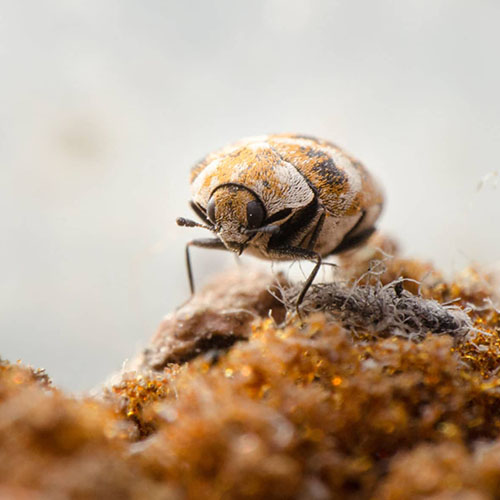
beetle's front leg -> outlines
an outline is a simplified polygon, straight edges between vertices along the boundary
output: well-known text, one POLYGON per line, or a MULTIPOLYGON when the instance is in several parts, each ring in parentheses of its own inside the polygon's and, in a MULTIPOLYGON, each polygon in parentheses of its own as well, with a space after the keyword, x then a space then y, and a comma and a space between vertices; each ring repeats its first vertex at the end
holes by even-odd
POLYGON ((300 316, 299 308, 307 292, 315 278, 321 266, 322 262, 321 255, 311 250, 305 249, 299 247, 285 246, 280 247, 268 247, 267 251, 268 251, 270 257, 275 257, 280 258, 287 257, 294 260, 303 259, 317 262, 307 278, 297 299, 295 306, 297 314, 300 316))
POLYGON ((196 239, 189 242, 186 245, 185 253, 186 257, 186 263, 191 294, 194 295, 195 290, 190 256, 189 249, 190 246, 194 246, 203 248, 207 248, 223 250, 227 250, 227 249, 221 240, 217 238, 204 238, 202 239, 196 239))

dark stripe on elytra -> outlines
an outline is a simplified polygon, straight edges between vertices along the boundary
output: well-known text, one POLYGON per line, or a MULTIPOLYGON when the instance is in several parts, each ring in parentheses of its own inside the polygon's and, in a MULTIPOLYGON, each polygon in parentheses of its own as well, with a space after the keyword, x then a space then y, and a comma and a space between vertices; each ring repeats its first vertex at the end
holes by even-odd
MULTIPOLYGON (((337 167, 335 165, 333 161, 329 155, 323 153, 326 159, 326 165, 321 164, 317 167, 319 171, 317 171, 321 176, 323 172, 326 176, 330 175, 332 180, 326 182, 330 182, 331 184, 340 185, 346 182, 347 179, 345 173, 337 167), (332 170, 338 173, 338 176, 336 177, 332 170)), ((281 160, 293 166, 306 182, 313 192, 316 200, 320 199, 320 194, 318 190, 305 173, 300 170, 295 164, 290 161, 286 160, 280 152, 271 146, 273 150, 279 156, 281 160)), ((316 167, 313 167, 313 171, 316 168, 316 167)))
POLYGON ((317 158, 325 155, 326 154, 322 151, 309 146, 301 146, 300 148, 303 153, 309 158, 317 158))
POLYGON ((312 171, 319 175, 323 179, 330 185, 340 186, 344 185, 347 181, 345 173, 337 167, 332 159, 328 155, 323 153, 322 155, 317 155, 318 158, 321 158, 321 161, 312 167, 312 171))
POLYGON ((271 237, 267 247, 275 249, 284 246, 289 246, 292 240, 306 229, 314 218, 315 218, 318 212, 318 202, 315 197, 308 205, 294 214, 290 219, 280 226, 280 231, 271 237))
POLYGON ((271 147, 271 148, 279 157, 283 162, 292 165, 305 181, 307 184, 311 189, 314 195, 314 198, 317 199, 319 195, 318 191, 317 190, 314 185, 302 171, 295 165, 290 161, 286 160, 281 153, 272 146, 271 147))
POLYGON ((375 227, 368 228, 360 232, 356 232, 363 222, 366 216, 366 211, 363 211, 361 216, 356 223, 348 232, 337 246, 336 248, 331 251, 328 255, 335 255, 346 251, 355 248, 363 243, 372 235, 375 230, 375 227))

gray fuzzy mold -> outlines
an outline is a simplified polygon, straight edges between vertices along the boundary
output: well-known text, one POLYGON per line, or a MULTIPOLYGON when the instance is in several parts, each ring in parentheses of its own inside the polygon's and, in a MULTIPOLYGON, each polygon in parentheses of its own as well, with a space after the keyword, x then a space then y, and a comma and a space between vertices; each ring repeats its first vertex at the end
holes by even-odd
MULTIPOLYGON (((324 312, 350 330, 363 330, 375 333, 397 334, 406 336, 416 340, 428 333, 439 334, 449 334, 455 337, 461 337, 469 332, 472 327, 471 321, 465 311, 454 305, 443 305, 434 300, 425 299, 403 289, 403 279, 384 286, 380 284, 360 285, 348 285, 337 282, 313 285, 307 294, 300 308, 303 313, 324 312)), ((287 305, 291 308, 300 292, 300 287, 292 287, 281 291, 287 305)))

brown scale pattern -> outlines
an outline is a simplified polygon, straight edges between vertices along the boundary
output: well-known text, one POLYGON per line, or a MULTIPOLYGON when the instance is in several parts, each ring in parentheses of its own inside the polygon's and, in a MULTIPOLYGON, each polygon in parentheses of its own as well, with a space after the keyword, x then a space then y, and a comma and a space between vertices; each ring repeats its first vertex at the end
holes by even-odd
POLYGON ((345 214, 350 215, 359 211, 360 205, 360 200, 359 195, 348 204, 345 197, 346 194, 350 194, 350 188, 348 180, 343 171, 335 166, 329 154, 325 151, 319 148, 316 142, 309 141, 310 145, 306 146, 280 141, 280 138, 269 140, 269 144, 278 152, 281 158, 293 165, 304 175, 317 191, 319 197, 323 202, 327 208, 328 212, 335 215, 345 214))
MULTIPOLYGON (((319 139, 291 134, 277 134, 265 136, 265 142, 273 149, 263 148, 257 150, 247 147, 244 140, 210 154, 191 169, 191 184, 203 169, 214 160, 220 160, 216 184, 221 185, 231 181, 231 177, 236 166, 243 164, 248 165, 248 169, 241 174, 238 182, 251 187, 255 181, 266 181, 266 189, 280 196, 286 196, 286 189, 273 174, 273 166, 284 160, 298 169, 307 179, 317 192, 322 203, 330 214, 335 216, 356 214, 362 208, 383 202, 382 194, 362 164, 329 142, 319 139), (352 163, 353 167, 361 174, 362 187, 357 193, 353 191, 342 168, 334 163, 331 156, 333 151, 338 152, 352 163)), ((203 187, 208 188, 212 179, 207 177, 203 187)))
MULTIPOLYGON (((264 189, 276 194, 277 197, 286 195, 287 187, 280 183, 273 173, 274 165, 278 164, 282 161, 278 154, 269 148, 253 149, 243 146, 227 154, 224 149, 219 154, 215 153, 212 158, 220 160, 219 166, 216 177, 218 186, 232 182, 235 168, 239 165, 244 165, 248 167, 243 170, 238 178, 239 183, 250 187, 256 182, 265 182, 264 189)), ((203 184, 203 188, 208 188, 212 181, 212 177, 208 177, 203 184)))

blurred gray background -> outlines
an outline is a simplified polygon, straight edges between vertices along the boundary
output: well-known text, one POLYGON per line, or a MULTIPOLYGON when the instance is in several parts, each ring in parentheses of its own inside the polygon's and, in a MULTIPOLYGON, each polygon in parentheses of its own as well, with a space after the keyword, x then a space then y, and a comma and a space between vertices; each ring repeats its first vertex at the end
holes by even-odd
MULTIPOLYGON (((495 187, 499 169, 500 3, 496 0, 343 0, 163 1, 93 0, 0 1, 0 324, 2 357, 46 368, 58 386, 73 390, 89 389, 102 380, 145 343, 163 316, 189 296, 183 254, 185 241, 204 232, 175 227, 176 216, 189 216, 188 168, 207 152, 243 136, 278 131, 294 131, 328 137, 361 159, 383 181, 389 201, 380 227, 397 236, 408 254, 430 259, 451 274, 473 261, 493 266, 499 256, 499 189, 495 187)), ((197 281, 235 261, 216 252, 193 251, 197 281)))

